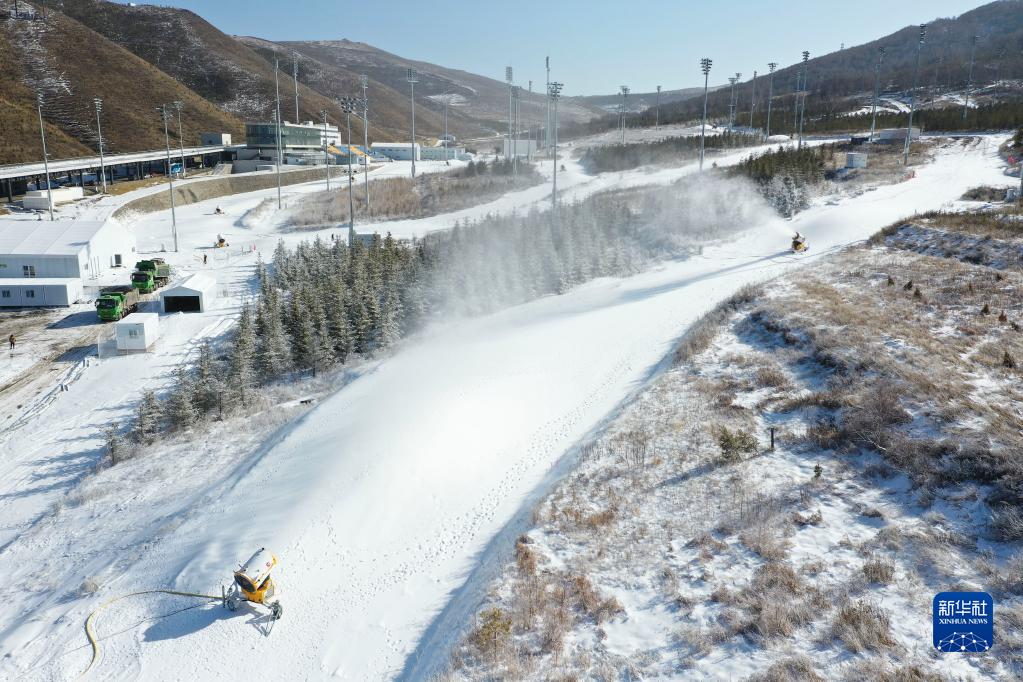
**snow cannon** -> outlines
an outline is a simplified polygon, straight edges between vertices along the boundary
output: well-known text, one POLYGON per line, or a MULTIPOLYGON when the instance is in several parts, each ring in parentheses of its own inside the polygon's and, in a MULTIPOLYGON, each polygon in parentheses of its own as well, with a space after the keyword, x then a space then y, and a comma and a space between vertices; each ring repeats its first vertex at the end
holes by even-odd
POLYGON ((223 606, 231 611, 235 611, 242 602, 246 601, 264 605, 270 609, 272 623, 282 616, 282 606, 276 594, 276 590, 270 574, 278 563, 277 557, 265 548, 260 548, 234 572, 234 580, 230 588, 226 590, 222 589, 223 606))
POLYGON ((806 251, 809 248, 805 237, 797 232, 792 241, 791 248, 794 253, 798 253, 806 251))
POLYGON ((214 244, 214 248, 224 248, 230 245, 222 235, 218 235, 216 242, 214 244))

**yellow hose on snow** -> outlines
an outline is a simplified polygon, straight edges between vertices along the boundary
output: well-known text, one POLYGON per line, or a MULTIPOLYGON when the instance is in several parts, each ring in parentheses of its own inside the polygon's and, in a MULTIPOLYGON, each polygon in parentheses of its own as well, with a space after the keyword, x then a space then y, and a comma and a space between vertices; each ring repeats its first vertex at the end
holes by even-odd
POLYGON ((92 657, 86 669, 79 675, 78 679, 84 678, 94 666, 99 656, 98 640, 93 627, 93 621, 99 612, 116 602, 130 597, 151 594, 164 594, 221 601, 223 596, 211 595, 163 589, 152 589, 127 594, 115 597, 101 604, 89 614, 85 622, 85 629, 87 638, 92 649, 92 657))

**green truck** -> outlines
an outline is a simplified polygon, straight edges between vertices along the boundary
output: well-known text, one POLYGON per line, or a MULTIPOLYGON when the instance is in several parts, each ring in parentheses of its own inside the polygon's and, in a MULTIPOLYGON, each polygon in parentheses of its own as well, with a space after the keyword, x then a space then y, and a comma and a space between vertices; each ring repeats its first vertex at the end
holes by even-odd
POLYGON ((140 297, 138 290, 134 286, 126 285, 105 288, 100 291, 100 295, 96 302, 97 313, 100 321, 117 321, 136 311, 140 297))
POLYGON ((131 277, 133 287, 140 293, 150 293, 167 284, 170 277, 170 267, 161 257, 138 261, 135 266, 135 270, 131 277))

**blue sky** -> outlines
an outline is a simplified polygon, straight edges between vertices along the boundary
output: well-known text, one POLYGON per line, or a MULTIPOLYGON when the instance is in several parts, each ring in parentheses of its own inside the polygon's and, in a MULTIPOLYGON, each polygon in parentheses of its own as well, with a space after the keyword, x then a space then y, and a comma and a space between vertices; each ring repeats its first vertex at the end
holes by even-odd
POLYGON ((552 56, 552 79, 564 81, 566 94, 611 94, 623 83, 637 91, 651 91, 658 83, 669 89, 701 84, 698 62, 705 55, 715 60, 711 80, 722 84, 731 73, 766 69, 766 62, 794 63, 804 48, 816 56, 877 38, 911 24, 958 15, 984 3, 974 0, 844 0, 735 0, 714 2, 682 0, 616 0, 495 2, 491 0, 292 0, 148 0, 153 4, 180 6, 196 12, 226 33, 256 36, 272 40, 329 39, 345 38, 365 42, 396 54, 503 79, 505 65, 514 65, 517 83, 542 82, 544 55, 552 56))

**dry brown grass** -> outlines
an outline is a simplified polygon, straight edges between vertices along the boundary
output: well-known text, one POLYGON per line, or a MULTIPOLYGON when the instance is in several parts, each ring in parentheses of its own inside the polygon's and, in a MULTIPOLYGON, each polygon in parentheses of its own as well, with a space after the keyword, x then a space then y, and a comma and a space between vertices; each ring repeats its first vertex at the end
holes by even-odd
POLYGON ((802 654, 773 663, 765 672, 755 674, 747 678, 747 682, 824 682, 824 678, 815 672, 813 662, 807 657, 802 654))
POLYGON ((889 560, 881 558, 871 559, 864 563, 862 570, 865 577, 869 582, 884 585, 890 584, 894 581, 895 573, 895 564, 889 560))
POLYGON ((865 651, 879 652, 896 645, 890 633, 890 619, 887 611, 876 605, 866 601, 856 601, 841 607, 832 622, 831 634, 838 639, 853 653, 859 653, 865 651))

